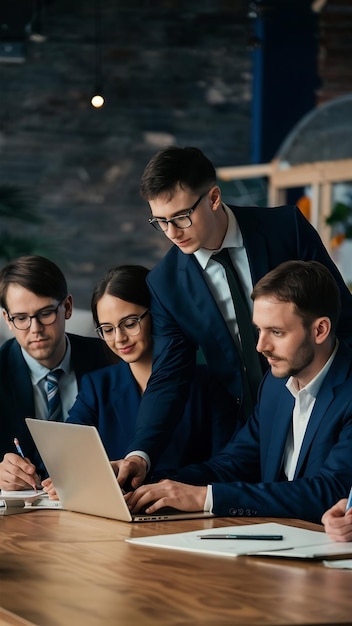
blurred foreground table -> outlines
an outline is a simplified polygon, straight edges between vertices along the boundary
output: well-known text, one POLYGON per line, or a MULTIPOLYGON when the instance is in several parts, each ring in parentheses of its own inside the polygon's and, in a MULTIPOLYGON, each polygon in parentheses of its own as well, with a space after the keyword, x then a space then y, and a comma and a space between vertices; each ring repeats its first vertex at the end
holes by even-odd
POLYGON ((220 518, 169 522, 127 523, 64 511, 38 510, 30 513, 0 517, 0 626, 184 626, 260 625, 321 624, 352 624, 352 571, 326 569, 322 563, 263 557, 242 557, 232 558, 201 555, 140 546, 126 543, 126 538, 273 521, 318 530, 320 526, 291 520, 240 518, 220 518))

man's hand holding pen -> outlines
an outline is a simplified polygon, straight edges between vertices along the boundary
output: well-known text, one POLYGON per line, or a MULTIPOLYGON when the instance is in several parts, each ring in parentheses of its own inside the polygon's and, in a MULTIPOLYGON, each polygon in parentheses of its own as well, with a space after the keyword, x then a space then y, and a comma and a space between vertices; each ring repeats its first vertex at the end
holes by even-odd
POLYGON ((41 480, 36 471, 36 467, 31 462, 28 458, 24 457, 23 453, 18 451, 18 454, 14 453, 9 453, 5 454, 3 460, 0 464, 0 488, 7 491, 29 489, 36 489, 41 488, 40 484, 41 480))
POLYGON ((5 490, 9 491, 13 490, 36 489, 40 483, 40 478, 36 472, 36 468, 27 458, 23 458, 17 454, 13 453, 6 453, 0 465, 0 487, 5 490))

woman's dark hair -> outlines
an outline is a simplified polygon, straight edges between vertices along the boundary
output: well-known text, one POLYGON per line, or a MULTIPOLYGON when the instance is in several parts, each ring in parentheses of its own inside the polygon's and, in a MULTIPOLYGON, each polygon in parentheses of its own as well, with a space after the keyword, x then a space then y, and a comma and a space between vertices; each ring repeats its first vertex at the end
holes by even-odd
POLYGON ((66 298, 68 291, 66 279, 59 267, 55 263, 44 257, 40 256, 23 256, 15 259, 0 270, 0 305, 7 311, 7 304, 6 300, 8 288, 10 284, 17 284, 38 296, 46 296, 60 301, 66 298))
POLYGON ((138 265, 122 265, 110 269, 105 276, 96 286, 93 292, 91 300, 91 309, 95 325, 99 326, 99 321, 97 313, 97 304, 104 294, 112 295, 126 301, 149 308, 151 298, 146 282, 146 277, 149 270, 142 266, 138 265))

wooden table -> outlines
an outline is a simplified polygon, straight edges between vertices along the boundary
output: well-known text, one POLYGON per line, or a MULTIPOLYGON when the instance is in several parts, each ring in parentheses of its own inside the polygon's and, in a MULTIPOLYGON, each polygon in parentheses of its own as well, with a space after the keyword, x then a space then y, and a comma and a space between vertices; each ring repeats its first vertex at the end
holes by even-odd
MULTIPOLYGON (((352 572, 325 568, 321 562, 286 561, 278 558, 252 557, 226 558, 144 547, 126 543, 125 538, 186 531, 249 523, 254 524, 253 518, 196 520, 131 524, 64 511, 40 511, 0 517, 0 620, 1 626, 120 626, 206 626, 239 625, 352 624, 352 572)), ((293 520, 273 520, 316 530, 322 527, 293 520)), ((261 518, 258 522, 274 521, 261 518)))

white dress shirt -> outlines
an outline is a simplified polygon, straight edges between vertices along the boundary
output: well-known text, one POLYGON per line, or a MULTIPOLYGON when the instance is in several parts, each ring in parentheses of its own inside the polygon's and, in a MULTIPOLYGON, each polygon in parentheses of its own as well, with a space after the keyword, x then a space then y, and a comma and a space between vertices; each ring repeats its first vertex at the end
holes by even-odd
POLYGON ((284 471, 288 481, 293 480, 298 459, 303 440, 318 393, 328 371, 334 359, 338 345, 337 340, 334 351, 324 366, 316 376, 303 388, 298 391, 296 381, 294 377, 290 377, 286 384, 286 386, 295 399, 292 420, 292 428, 288 436, 285 449, 283 461, 284 471))
POLYGON ((233 212, 227 206, 222 204, 228 218, 228 226, 226 234, 220 249, 215 251, 202 248, 195 252, 194 255, 204 272, 204 277, 215 299, 233 337, 238 335, 238 329, 233 301, 227 279, 225 269, 220 263, 215 261, 216 252, 228 247, 230 256, 241 282, 251 314, 254 307, 251 298, 251 293, 253 288, 248 259, 245 247, 243 245, 243 239, 233 212))

